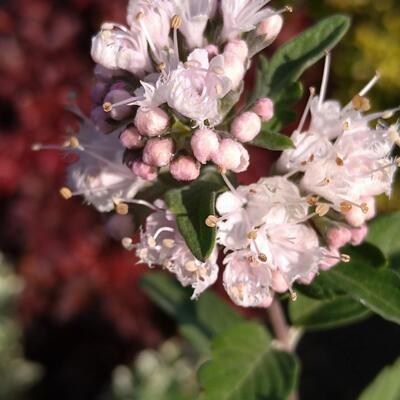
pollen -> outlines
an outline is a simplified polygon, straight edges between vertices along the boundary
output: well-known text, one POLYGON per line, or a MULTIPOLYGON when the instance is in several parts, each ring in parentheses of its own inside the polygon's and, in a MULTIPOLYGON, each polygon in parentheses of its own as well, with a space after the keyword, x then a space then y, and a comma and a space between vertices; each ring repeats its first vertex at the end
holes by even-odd
POLYGON ((371 107, 369 99, 363 96, 357 95, 355 96, 354 96, 352 100, 352 104, 355 110, 362 111, 366 111, 370 110, 371 107))
POLYGON ((172 239, 164 239, 162 242, 163 246, 170 249, 174 247, 175 245, 175 241, 172 239))
POLYGON ((307 202, 310 206, 314 206, 316 205, 318 200, 318 196, 314 195, 311 195, 307 197, 307 202))
POLYGON ((369 209, 368 204, 364 202, 364 203, 361 204, 360 207, 362 211, 364 214, 368 213, 369 209))
POLYGON ((185 269, 189 272, 196 272, 198 268, 195 262, 196 261, 191 260, 187 262, 186 262, 184 266, 185 269))
POLYGON ((72 136, 70 137, 68 142, 70 147, 74 148, 78 148, 80 147, 80 143, 77 137, 76 136, 72 136))
POLYGON ((292 301, 296 301, 298 296, 297 297, 297 293, 295 292, 296 291, 290 290, 290 297, 292 301))
POLYGON ((337 165, 341 167, 344 166, 344 161, 341 157, 337 156, 335 161, 337 165))
POLYGON ((136 15, 136 20, 138 21, 143 18, 145 14, 143 13, 145 12, 141 11, 136 15))
POLYGON ((351 258, 349 255, 345 254, 341 254, 340 256, 340 260, 345 263, 346 263, 350 262, 351 258))
POLYGON ((257 231, 254 230, 247 233, 247 238, 250 240, 255 240, 257 237, 257 231))
POLYGON ((265 254, 261 253, 258 255, 258 260, 262 262, 267 262, 267 256, 265 254))
POLYGON ((216 227, 218 220, 218 218, 214 215, 210 215, 206 218, 205 223, 208 227, 212 228, 216 227))
POLYGON ((71 198, 73 195, 71 190, 67 187, 62 187, 59 192, 62 197, 67 200, 71 198))
POLYGON ((166 64, 163 62, 162 62, 157 65, 157 69, 160 71, 162 71, 166 68, 166 64))

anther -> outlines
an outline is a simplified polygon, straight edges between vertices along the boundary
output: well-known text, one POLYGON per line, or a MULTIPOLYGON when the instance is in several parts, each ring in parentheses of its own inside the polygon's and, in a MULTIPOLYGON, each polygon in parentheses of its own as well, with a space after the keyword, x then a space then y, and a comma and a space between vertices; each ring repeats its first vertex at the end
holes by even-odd
POLYGON ((128 237, 124 237, 121 241, 122 246, 127 250, 129 251, 133 250, 134 247, 132 239, 128 237))
POLYGON ((171 28, 174 29, 179 29, 182 23, 182 18, 180 16, 176 15, 174 15, 171 20, 171 28))
POLYGON ((155 238, 153 236, 149 236, 147 239, 147 243, 150 248, 152 248, 156 247, 157 244, 155 238))
POLYGON ((72 136, 70 137, 68 142, 70 147, 74 148, 78 148, 80 147, 80 143, 77 137, 76 136, 72 136))
POLYGON ((258 260, 262 262, 267 262, 267 256, 265 254, 261 253, 259 253, 258 256, 258 260))
POLYGON ((103 105, 103 110, 107 113, 111 112, 113 107, 113 105, 109 102, 105 102, 103 105))
POLYGON ((172 239, 163 239, 162 243, 164 247, 165 247, 170 249, 174 247, 175 243, 176 242, 172 239))
POLYGON ((368 213, 369 209, 368 204, 364 202, 362 203, 361 203, 360 207, 361 211, 365 214, 368 213))
POLYGON ((297 299, 297 293, 290 288, 289 289, 290 293, 290 297, 292 301, 296 301, 297 299))
POLYGON ((138 21, 143 18, 145 14, 143 13, 145 12, 141 11, 136 15, 136 20, 138 21))
POLYGON ((352 102, 353 108, 358 111, 366 111, 370 110, 371 107, 369 99, 363 96, 361 96, 358 94, 353 97, 352 102))
POLYGON ((121 202, 120 202, 115 205, 115 211, 120 215, 127 215, 129 211, 129 207, 128 204, 121 202))
POLYGON ((351 258, 349 255, 345 254, 341 254, 340 256, 340 260, 345 263, 346 263, 350 262, 351 258))
POLYGON ((210 215, 206 218, 205 223, 208 227, 213 228, 217 225, 218 219, 215 215, 210 215))
POLYGON ((247 238, 250 240, 255 240, 257 237, 257 231, 254 230, 247 233, 247 238))
POLYGON ((166 68, 166 66, 165 62, 162 62, 157 65, 157 69, 161 72, 162 71, 166 68))
POLYGON ((330 205, 326 203, 318 203, 316 206, 315 211, 318 216, 322 217, 326 215, 329 211, 330 209, 330 205))
POLYGON ((287 5, 285 6, 284 7, 284 11, 290 13, 294 12, 293 11, 293 7, 287 5))
POLYGON ((71 198, 73 196, 72 192, 69 188, 65 187, 62 187, 59 192, 62 197, 67 200, 71 198))
POLYGON ((198 268, 196 264, 193 260, 189 260, 191 261, 186 262, 184 266, 185 269, 189 272, 193 272, 197 271, 198 268))
POLYGON ((345 213, 349 212, 352 208, 352 204, 350 202, 346 201, 342 201, 340 204, 340 209, 341 213, 345 213))
POLYGON ((350 125, 348 121, 345 121, 343 125, 343 129, 346 130, 348 130, 350 127, 350 125))
POLYGON ((337 156, 335 161, 337 165, 341 167, 342 166, 344 166, 344 161, 341 157, 337 156))
POLYGON ((314 195, 311 195, 307 197, 307 202, 310 206, 314 206, 316 205, 318 200, 318 196, 314 195))
POLYGON ((250 263, 256 263, 257 261, 256 257, 253 255, 249 256, 248 255, 247 261, 250 263))

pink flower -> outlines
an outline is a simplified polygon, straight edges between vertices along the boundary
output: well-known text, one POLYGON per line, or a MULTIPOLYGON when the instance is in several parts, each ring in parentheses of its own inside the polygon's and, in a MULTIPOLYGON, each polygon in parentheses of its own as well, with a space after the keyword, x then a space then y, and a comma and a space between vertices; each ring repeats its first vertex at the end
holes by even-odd
POLYGON ((267 98, 260 98, 256 103, 252 110, 254 112, 260 117, 263 122, 267 122, 267 121, 271 120, 274 115, 274 105, 271 99, 267 98))
POLYGON ((231 170, 235 172, 241 172, 247 169, 249 162, 249 156, 247 150, 239 143, 231 139, 223 139, 220 143, 218 152, 213 155, 212 159, 214 163, 224 170, 231 170))
POLYGON ((193 153, 197 160, 204 164, 212 158, 214 154, 218 151, 219 146, 219 142, 218 135, 212 130, 205 128, 201 129, 197 129, 193 134, 191 140, 191 146, 193 153))

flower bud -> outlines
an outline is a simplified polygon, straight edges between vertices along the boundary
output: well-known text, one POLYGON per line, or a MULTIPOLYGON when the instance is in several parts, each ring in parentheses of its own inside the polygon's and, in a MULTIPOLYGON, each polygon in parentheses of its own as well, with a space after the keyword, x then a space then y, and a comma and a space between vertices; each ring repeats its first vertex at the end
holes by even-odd
POLYGON ((274 114, 274 105, 271 99, 267 98, 260 98, 256 103, 252 110, 254 112, 260 117, 263 122, 267 122, 267 121, 271 120, 274 114))
POLYGON ((249 50, 247 44, 244 40, 236 39, 232 39, 234 40, 229 41, 225 47, 223 52, 231 52, 235 54, 244 65, 249 53, 249 50))
POLYGON ((232 86, 232 90, 236 90, 239 86, 244 77, 245 71, 244 65, 240 57, 231 51, 223 52, 224 62, 224 68, 225 76, 231 80, 232 86))
POLYGON ((145 143, 145 138, 139 134, 139 132, 136 127, 132 124, 131 124, 120 134, 119 139, 121 143, 125 148, 130 149, 138 149, 144 147, 145 143))
POLYGON ((159 136, 165 133, 167 129, 169 122, 169 117, 167 113, 159 107, 156 107, 148 110, 142 108, 138 108, 135 118, 135 124, 141 134, 150 137, 159 136))
POLYGON ((272 277, 271 286, 274 291, 279 293, 283 293, 287 291, 288 289, 288 285, 282 274, 279 270, 274 270, 276 271, 272 271, 272 277))
POLYGON ((253 112, 249 111, 243 113, 234 119, 231 125, 231 135, 237 139, 242 142, 248 142, 254 139, 259 133, 261 129, 261 121, 258 115, 253 112))
POLYGON ((131 168, 133 173, 139 177, 145 180, 151 181, 156 179, 157 177, 157 168, 153 166, 147 164, 140 160, 135 160, 132 164, 131 168))
POLYGON ((218 151, 219 146, 219 142, 218 135, 213 131, 209 129, 206 128, 202 129, 197 129, 194 133, 191 139, 191 146, 193 153, 197 160, 204 164, 211 159, 214 154, 218 151))
POLYGON ((338 249, 343 246, 350 242, 351 238, 351 231, 345 227, 340 226, 342 227, 333 227, 329 229, 328 230, 327 235, 327 239, 328 243, 331 248, 338 249))
POLYGON ((197 179, 200 173, 200 167, 198 163, 191 157, 187 156, 181 156, 171 162, 170 167, 170 172, 173 177, 177 180, 182 181, 191 181, 197 179))
POLYGON ((256 31, 256 35, 265 37, 266 42, 273 42, 280 32, 282 28, 283 24, 283 19, 281 15, 275 14, 261 21, 257 27, 256 31))
MULTIPOLYGON (((104 99, 104 103, 108 103, 112 104, 120 102, 128 99, 132 97, 130 93, 125 90, 121 89, 114 89, 109 92, 104 99)), ((128 117, 132 114, 132 107, 127 105, 120 105, 122 106, 113 107, 109 113, 110 117, 115 120, 120 121, 128 117)))
POLYGON ((361 198, 361 201, 367 205, 367 212, 365 209, 363 210, 359 207, 353 206, 349 211, 344 214, 347 222, 351 225, 355 227, 360 227, 368 220, 374 217, 376 213, 375 206, 375 200, 372 196, 368 198, 361 198))
POLYGON ((367 235, 368 231, 368 228, 366 224, 365 224, 358 228, 354 228, 350 230, 351 234, 351 239, 350 241, 353 246, 357 246, 361 244, 365 239, 367 235))
POLYGON ((214 154, 212 158, 213 162, 219 166, 223 170, 232 170, 235 172, 242 172, 238 170, 241 170, 245 167, 243 170, 247 169, 248 163, 248 154, 246 150, 242 145, 231 139, 223 139, 221 142, 217 153, 214 154), (247 154, 247 167, 246 164, 246 152, 247 154))
POLYGON ((149 139, 146 144, 143 151, 143 161, 148 164, 154 166, 161 167, 165 166, 169 164, 173 155, 174 148, 174 144, 172 139, 168 137, 163 139, 149 139))

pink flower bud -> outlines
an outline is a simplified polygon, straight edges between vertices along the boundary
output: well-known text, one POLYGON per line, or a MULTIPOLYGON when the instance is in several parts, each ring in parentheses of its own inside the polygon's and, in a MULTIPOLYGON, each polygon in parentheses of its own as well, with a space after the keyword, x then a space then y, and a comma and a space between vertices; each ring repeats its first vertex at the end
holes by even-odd
POLYGON ((235 54, 240 60, 243 64, 246 60, 248 56, 249 52, 247 44, 244 40, 237 39, 233 39, 225 46, 224 51, 225 52, 231 52, 235 54))
POLYGON ((147 110, 142 109, 144 108, 139 108, 136 115, 135 120, 135 124, 141 134, 150 137, 159 136, 165 133, 167 129, 169 122, 169 117, 167 113, 159 107, 157 107, 147 110))
POLYGON ((254 112, 260 117, 263 122, 267 122, 267 121, 271 120, 274 114, 274 105, 271 99, 267 98, 260 98, 256 103, 252 110, 254 112))
POLYGON ((281 272, 278 270, 274 270, 276 271, 272 271, 272 277, 271 286, 274 291, 279 293, 283 293, 287 291, 289 287, 281 272))
POLYGON ((193 153, 197 160, 204 164, 211 159, 214 154, 218 151, 219 146, 219 142, 218 135, 213 131, 209 129, 206 128, 202 129, 197 129, 194 133, 191 139, 191 146, 193 153))
POLYGON ((355 227, 361 227, 365 222, 365 221, 369 220, 375 216, 376 212, 375 204, 375 200, 372 196, 367 198, 361 198, 361 202, 367 206, 367 210, 365 210, 365 207, 361 207, 352 206, 351 210, 350 210, 344 214, 347 222, 351 225, 355 227))
POLYGON ((361 244, 365 239, 367 235, 368 231, 368 228, 366 224, 365 224, 358 228, 354 228, 350 230, 351 234, 351 241, 350 241, 353 246, 357 246, 361 244))
POLYGON ((240 57, 231 51, 223 52, 224 62, 224 68, 225 76, 231 80, 232 86, 232 90, 236 90, 239 86, 244 77, 245 71, 244 65, 240 57))
POLYGON ((145 180, 151 181, 156 179, 157 177, 157 168, 153 166, 147 164, 140 160, 135 160, 137 161, 134 161, 131 167, 133 173, 139 177, 145 180))
POLYGON ((281 15, 276 14, 269 17, 260 22, 256 30, 256 35, 261 36, 265 36, 265 40, 268 42, 272 42, 277 37, 281 30, 283 25, 283 19, 281 15))
POLYGON ((217 46, 213 44, 210 44, 206 46, 205 49, 207 52, 209 60, 210 60, 214 57, 219 54, 219 50, 217 46))
POLYGON ((145 143, 145 141, 144 137, 139 134, 139 132, 136 127, 132 124, 131 124, 121 133, 119 138, 121 143, 125 148, 130 149, 136 149, 144 147, 145 143))
POLYGON ((217 154, 216 152, 212 157, 213 162, 219 166, 223 170, 231 170, 235 172, 241 172, 247 169, 249 161, 249 156, 247 150, 239 143, 231 139, 223 139, 220 144, 217 154))
POLYGON ((257 114, 253 112, 249 111, 243 113, 234 119, 231 125, 231 132, 232 136, 242 142, 248 142, 254 139, 259 133, 261 129, 261 121, 257 114))
POLYGON ((96 127, 102 132, 105 133, 109 133, 115 128, 112 124, 108 122, 108 114, 104 111, 102 106, 98 106, 93 108, 90 115, 91 119, 96 127))
MULTIPOLYGON (((130 93, 125 90, 121 89, 114 89, 109 92, 104 99, 104 103, 109 103, 113 104, 118 102, 123 101, 132 97, 130 93)), ((119 121, 124 119, 128 117, 132 114, 132 106, 122 105, 120 106, 113 107, 109 113, 109 116, 113 119, 119 121)))
POLYGON ((200 167, 198 163, 191 157, 187 156, 181 156, 171 162, 170 167, 170 172, 173 177, 177 180, 182 181, 191 181, 197 179, 200 173, 200 167))
POLYGON ((174 144, 172 139, 168 137, 163 139, 149 139, 146 144, 143 151, 143 161, 148 164, 154 166, 161 167, 165 166, 169 164, 173 155, 174 148, 174 144))
POLYGON ((345 227, 333 227, 328 230, 327 235, 327 240, 330 247, 333 248, 338 249, 343 246, 350 242, 351 238, 351 231, 345 227))

